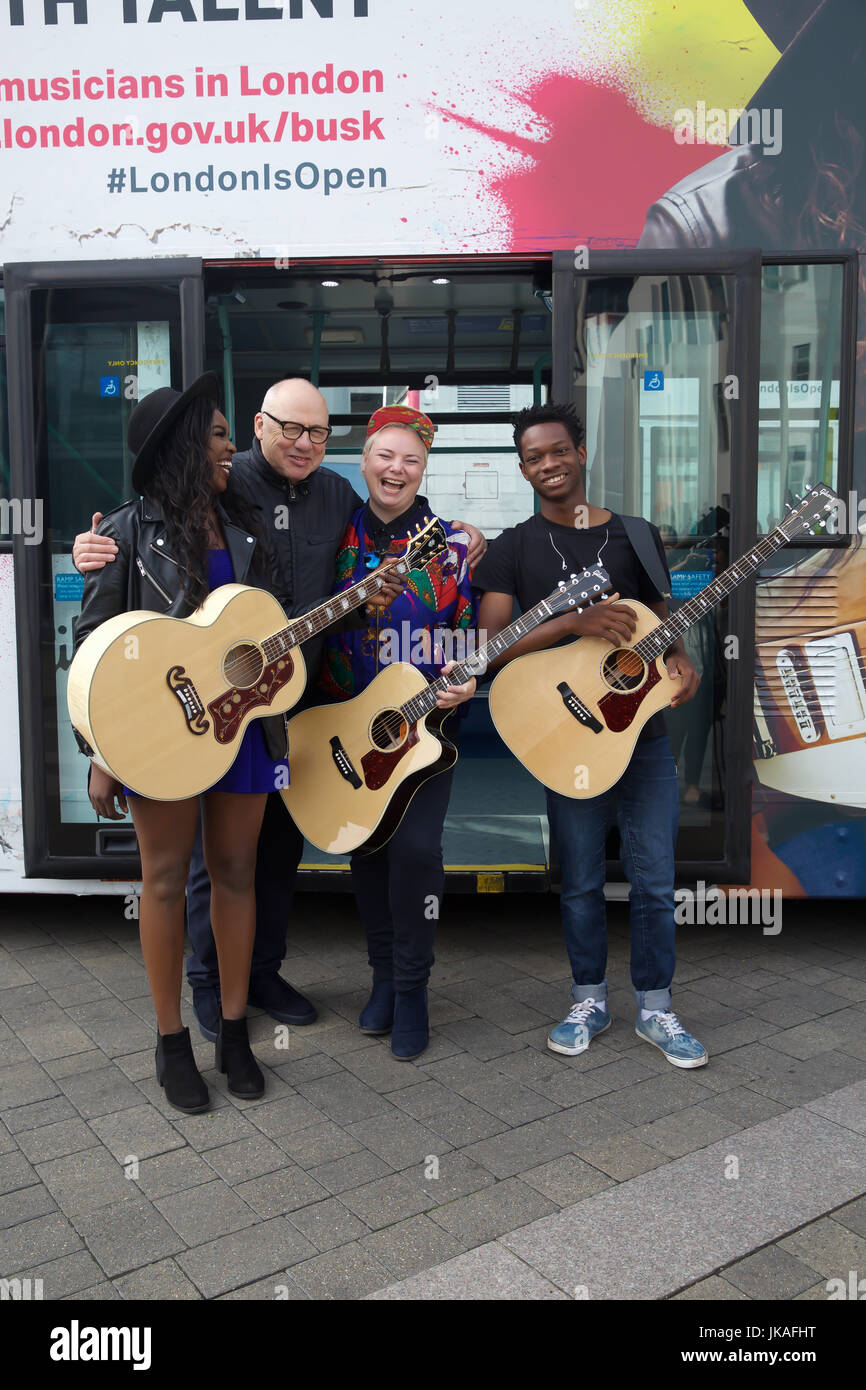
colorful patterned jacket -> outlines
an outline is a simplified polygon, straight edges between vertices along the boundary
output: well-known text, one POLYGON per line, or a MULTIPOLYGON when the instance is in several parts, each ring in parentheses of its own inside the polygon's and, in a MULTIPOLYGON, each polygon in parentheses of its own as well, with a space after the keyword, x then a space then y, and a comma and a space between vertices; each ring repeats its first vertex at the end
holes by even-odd
MULTIPOLYGON (((327 639, 320 688, 330 699, 346 700, 362 692, 383 667, 394 661, 412 662, 430 679, 438 675, 447 659, 463 660, 472 649, 476 616, 467 558, 468 535, 441 521, 449 542, 447 551, 433 559, 424 569, 410 571, 406 588, 388 608, 380 611, 369 626, 332 635, 327 639), (440 649, 438 660, 433 661, 433 645, 440 649)), ((341 592, 371 572, 367 561, 377 555, 369 530, 371 518, 365 505, 353 514, 336 557, 336 594, 341 592)), ((432 515, 423 498, 418 498, 411 511, 401 521, 391 552, 403 553, 408 543, 407 532, 432 515)))

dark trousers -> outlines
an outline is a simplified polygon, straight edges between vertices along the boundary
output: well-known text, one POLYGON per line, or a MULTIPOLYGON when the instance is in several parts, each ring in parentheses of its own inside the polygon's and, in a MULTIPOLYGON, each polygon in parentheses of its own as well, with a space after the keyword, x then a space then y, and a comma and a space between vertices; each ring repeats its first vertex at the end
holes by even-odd
MULTIPOLYGON (((256 901, 256 924, 251 975, 277 973, 285 953, 286 929, 291 911, 299 864, 303 850, 303 837, 289 814, 279 793, 268 794, 263 823, 258 844, 255 887, 256 901)), ((218 959, 210 919, 210 882, 203 859, 201 821, 200 817, 191 861, 187 887, 187 925, 192 951, 187 963, 187 974, 190 985, 219 985, 218 959)))
POLYGON ((397 990, 408 990, 427 981, 434 960, 433 941, 444 892, 442 834, 451 788, 452 774, 450 770, 429 779, 414 796, 395 834, 383 848, 370 855, 354 854, 351 860, 352 883, 368 946, 368 957, 376 982, 393 979, 397 990))

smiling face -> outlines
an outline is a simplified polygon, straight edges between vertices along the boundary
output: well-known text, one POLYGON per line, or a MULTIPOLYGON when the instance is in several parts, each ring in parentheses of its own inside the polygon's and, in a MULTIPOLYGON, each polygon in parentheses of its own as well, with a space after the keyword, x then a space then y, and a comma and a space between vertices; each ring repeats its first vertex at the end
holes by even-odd
POLYGON ((317 444, 312 443, 306 431, 295 441, 285 440, 280 426, 270 415, 281 421, 291 421, 309 427, 318 425, 327 426, 329 421, 327 404, 323 395, 310 383, 301 379, 289 379, 276 383, 266 394, 260 412, 255 416, 254 430, 266 459, 273 471, 294 484, 308 477, 318 468, 324 458, 327 441, 317 444))
POLYGON ((215 410, 213 415, 210 438, 206 450, 208 460, 211 465, 211 489, 216 495, 226 490, 236 447, 229 437, 228 423, 225 417, 219 410, 215 410))
POLYGON ((423 477, 427 456, 423 443, 414 429, 398 425, 387 425, 373 435, 361 464, 361 469, 369 490, 371 510, 382 520, 389 521, 406 511, 415 499, 423 477))
POLYGON ((541 499, 556 503, 566 503, 584 499, 584 472, 586 461, 586 450, 584 446, 576 447, 565 425, 558 422, 545 422, 533 426, 525 431, 521 440, 521 471, 541 499))

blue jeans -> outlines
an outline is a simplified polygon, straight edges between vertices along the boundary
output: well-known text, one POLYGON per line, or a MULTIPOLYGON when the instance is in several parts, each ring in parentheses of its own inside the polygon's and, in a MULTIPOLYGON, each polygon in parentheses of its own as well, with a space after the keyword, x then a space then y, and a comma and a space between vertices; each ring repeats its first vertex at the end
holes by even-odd
POLYGON ((598 797, 578 801, 547 790, 548 819, 557 844, 562 868, 561 912, 566 945, 572 969, 574 999, 607 999, 607 939, 605 917, 605 840, 614 822, 620 830, 622 864, 630 885, 631 979, 639 1006, 648 1009, 668 1009, 671 1001, 671 983, 675 967, 674 854, 679 815, 678 776, 668 737, 639 740, 627 771, 608 792, 598 797))

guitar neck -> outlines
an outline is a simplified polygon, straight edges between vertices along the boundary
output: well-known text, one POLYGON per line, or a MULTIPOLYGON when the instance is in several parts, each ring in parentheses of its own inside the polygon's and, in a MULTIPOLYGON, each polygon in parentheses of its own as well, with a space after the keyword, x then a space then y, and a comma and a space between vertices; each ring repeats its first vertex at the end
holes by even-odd
POLYGON ((792 538, 779 526, 691 599, 635 644, 634 650, 648 662, 661 655, 697 621, 703 617, 747 579, 773 554, 792 538))
POLYGON ((404 555, 395 565, 383 566, 346 590, 334 596, 309 612, 292 620, 288 625, 263 641, 261 645, 269 660, 283 655, 294 647, 325 630, 343 616, 359 607, 381 590, 389 574, 408 572, 412 563, 404 555))
POLYGON ((433 710, 436 706, 437 696, 451 686, 465 683, 490 662, 503 654, 518 641, 560 611, 565 611, 574 605, 563 600, 564 591, 559 590, 523 614, 477 650, 464 662, 459 664, 446 676, 441 676, 401 706, 401 712, 410 724, 433 710))

